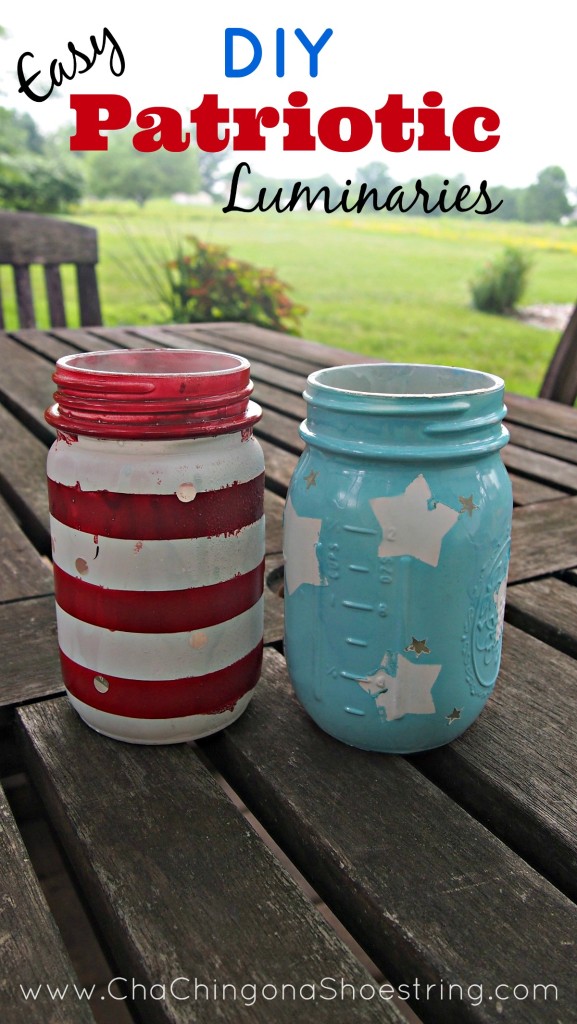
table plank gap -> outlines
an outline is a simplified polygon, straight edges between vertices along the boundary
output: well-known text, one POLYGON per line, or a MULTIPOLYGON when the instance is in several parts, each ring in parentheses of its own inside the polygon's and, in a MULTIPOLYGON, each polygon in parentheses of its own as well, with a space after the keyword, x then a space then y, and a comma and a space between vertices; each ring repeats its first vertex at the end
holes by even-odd
MULTIPOLYGON (((140 747, 115 742, 90 731, 64 699, 21 708, 19 714, 27 763, 37 787, 124 977, 150 985, 178 978, 233 984, 279 985, 288 981, 298 986, 327 976, 346 977, 358 985, 372 980, 260 840, 196 756, 192 746, 140 747), (82 748, 81 760, 73 753, 82 748)), ((233 999, 179 1001, 168 994, 161 1002, 136 997, 137 1010, 145 1024, 238 1022, 239 1006, 233 999)), ((274 1002, 274 1021, 310 1020, 310 1001, 298 999, 274 1002)), ((343 1002, 315 1002, 315 1020, 348 1023, 351 1009, 343 1002)), ((364 1022, 398 1022, 402 1019, 392 1005, 364 1004, 359 1019, 364 1022)), ((251 1009, 251 1020, 270 1024, 272 1004, 260 999, 251 1009)))
POLYGON ((573 900, 577 901, 577 838, 574 778, 577 762, 577 734, 566 726, 577 715, 577 664, 572 658, 506 622, 500 673, 493 693, 479 719, 453 744, 415 757, 414 761, 423 772, 555 884, 573 900))
POLYGON ((10 1024, 28 1024, 32 1021, 48 1021, 52 1024, 70 1024, 72 1005, 74 1024, 94 1024, 94 1019, 87 1002, 73 997, 68 1000, 51 999, 45 985, 73 987, 78 981, 58 930, 48 908, 2 789, 0 787, 0 862, 2 866, 2 898, 0 906, 0 944, 2 951, 3 975, 0 987, 0 1017, 10 1024), (25 998, 24 993, 37 993, 37 997, 25 998))
POLYGON ((577 566, 577 531, 575 525, 577 518, 577 497, 573 496, 526 506, 514 509, 512 527, 511 559, 509 570, 509 582, 513 583, 577 566), (554 537, 554 543, 550 540, 554 537))
MULTIPOLYGON (((549 978, 563 993, 563 1005, 544 1002, 523 1003, 524 1022, 558 1021, 572 1004, 575 981, 571 946, 577 923, 577 907, 405 760, 348 748, 314 727, 290 691, 283 658, 266 650, 262 682, 249 708, 234 726, 200 743, 225 777, 385 974, 395 985, 418 976, 422 985, 457 984, 482 976, 489 992, 514 973, 515 981, 549 978), (527 935, 539 934, 539 943, 527 943, 527 935)), ((490 1001, 476 1007, 452 1004, 439 998, 439 987, 426 1003, 413 1003, 423 1020, 445 1022, 468 1020, 499 1021, 503 1008, 490 1001)))
MULTIPOLYGON (((7 602, 29 597, 39 596, 52 591, 52 574, 49 566, 32 545, 12 514, 10 508, 0 495, 0 603, 7 602)), ((2 489, 0 484, 0 494, 2 489)))
POLYGON ((510 586, 507 592, 506 618, 508 622, 572 657, 577 659, 577 588, 552 576, 548 576, 541 579, 510 586))
POLYGON ((574 409, 554 401, 534 398, 512 393, 506 391, 505 400, 508 411, 506 420, 530 427, 535 427, 554 436, 567 437, 577 441, 577 420, 574 409))

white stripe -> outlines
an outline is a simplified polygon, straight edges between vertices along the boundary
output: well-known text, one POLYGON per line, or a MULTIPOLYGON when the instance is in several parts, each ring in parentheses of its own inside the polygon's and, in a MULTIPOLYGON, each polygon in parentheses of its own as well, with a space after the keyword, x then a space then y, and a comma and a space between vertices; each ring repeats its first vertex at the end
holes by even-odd
MULTIPOLYGON (((260 520, 241 529, 235 534, 208 537, 144 541, 99 537, 72 528, 51 517, 51 528, 54 562, 66 573, 94 585, 123 590, 141 590, 145 591, 176 590, 210 585, 225 581, 256 568, 264 558, 264 515, 260 520)), ((135 535, 139 525, 135 522, 135 535)))
POLYGON ((95 730, 104 735, 130 743, 152 744, 185 742, 207 736, 229 725, 240 716, 248 704, 253 694, 252 690, 240 698, 232 709, 214 714, 201 714, 168 719, 142 719, 112 714, 91 707, 68 692, 69 700, 82 719, 95 730))
POLYGON ((259 443, 253 438, 242 442, 240 432, 216 437, 163 441, 119 441, 80 437, 77 442, 70 444, 58 439, 50 449, 47 465, 48 477, 56 482, 72 487, 79 483, 82 491, 107 490, 118 493, 153 494, 174 494, 184 483, 193 484, 196 492, 217 490, 234 483, 245 483, 260 475, 264 469, 264 458, 259 443))
POLYGON ((178 679, 190 676, 200 676, 226 667, 241 659, 256 647, 263 635, 263 597, 253 607, 226 622, 194 631, 163 633, 139 633, 109 630, 76 619, 56 605, 59 644, 63 653, 78 664, 99 674, 146 680, 178 679))

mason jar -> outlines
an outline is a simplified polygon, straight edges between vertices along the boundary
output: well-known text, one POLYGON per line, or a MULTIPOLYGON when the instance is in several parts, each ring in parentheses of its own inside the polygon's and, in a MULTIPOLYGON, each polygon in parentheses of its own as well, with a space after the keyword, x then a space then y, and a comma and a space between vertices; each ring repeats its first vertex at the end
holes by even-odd
POLYGON ((264 460, 252 429, 262 412, 251 399, 250 363, 238 356, 221 352, 151 349, 126 351, 112 350, 67 356, 57 361, 55 402, 45 414, 58 433, 47 462, 58 637, 63 678, 70 701, 86 723, 107 736, 136 743, 172 743, 207 736, 234 721, 246 707, 260 673, 262 655, 264 550, 264 460))
POLYGON ((285 513, 285 650, 289 673, 298 698, 318 725, 343 742, 374 751, 409 753, 436 747, 456 738, 477 718, 492 690, 499 670, 512 511, 511 485, 499 451, 509 438, 504 425, 503 380, 490 374, 456 367, 401 364, 371 364, 334 367, 311 373, 306 387, 307 417, 300 430, 306 445, 290 484, 285 513))

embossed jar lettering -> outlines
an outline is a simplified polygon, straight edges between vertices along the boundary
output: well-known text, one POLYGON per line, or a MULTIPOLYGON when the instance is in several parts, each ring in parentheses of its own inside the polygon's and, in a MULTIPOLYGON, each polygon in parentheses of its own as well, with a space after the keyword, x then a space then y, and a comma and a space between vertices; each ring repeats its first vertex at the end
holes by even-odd
POLYGON ((503 381, 491 375, 459 368, 397 364, 373 364, 330 368, 310 375, 306 389, 307 417, 300 430, 307 445, 290 484, 285 515, 285 623, 287 664, 297 695, 318 724, 344 742, 374 750, 408 752, 436 747, 456 737, 477 718, 494 684, 499 668, 512 509, 511 486, 499 453, 509 436, 503 425, 503 381))

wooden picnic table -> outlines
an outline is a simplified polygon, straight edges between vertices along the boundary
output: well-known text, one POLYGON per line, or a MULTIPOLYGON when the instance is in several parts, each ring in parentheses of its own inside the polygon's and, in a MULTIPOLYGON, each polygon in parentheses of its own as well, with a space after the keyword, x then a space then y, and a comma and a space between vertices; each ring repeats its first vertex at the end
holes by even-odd
MULTIPOLYGON (((143 1022, 402 1021, 408 998, 421 1021, 571 1022, 577 1019, 577 846, 575 781, 577 748, 577 411, 555 403, 508 394, 510 445, 502 451, 512 479, 515 505, 502 665, 495 691, 478 721, 454 744, 412 758, 374 754, 346 747, 317 729, 292 695, 282 651, 282 513, 287 486, 302 446, 298 433, 306 376, 315 368, 365 359, 324 346, 241 324, 186 326, 21 330, 0 333, 0 485, 2 560, 0 591, 2 774, 28 772, 73 870, 77 886, 126 993, 136 984, 132 1014, 143 1022), (263 416, 257 431, 266 459, 267 566, 265 655, 262 678, 247 711, 232 727, 197 744, 142 748, 108 740, 84 726, 63 695, 55 633, 44 458, 54 435, 42 416, 52 396, 52 363, 64 354, 114 347, 150 347, 218 348, 248 356, 263 416), (215 767, 401 996, 395 1002, 311 902, 216 780, 215 767)), ((73 994, 54 1000, 45 987, 75 983, 67 948, 47 908, 9 807, 0 790, 0 1020, 88 1023, 103 1007, 73 994), (25 998, 21 989, 40 989, 36 999, 25 998)))

